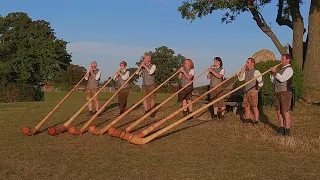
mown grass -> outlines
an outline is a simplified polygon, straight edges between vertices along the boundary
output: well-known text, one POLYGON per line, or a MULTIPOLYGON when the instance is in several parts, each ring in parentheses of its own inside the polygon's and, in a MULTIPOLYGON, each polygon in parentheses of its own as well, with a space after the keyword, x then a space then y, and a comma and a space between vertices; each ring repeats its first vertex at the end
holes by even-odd
MULTIPOLYGON (((195 119, 187 121, 161 137, 145 145, 136 145, 111 137, 107 134, 98 137, 87 133, 81 136, 71 136, 66 133, 58 136, 52 137, 47 134, 46 130, 50 125, 63 123, 75 113, 84 103, 84 93, 75 93, 65 102, 39 131, 41 132, 34 137, 23 136, 20 131, 23 126, 27 125, 33 128, 55 105, 66 93, 47 93, 45 102, 39 102, 4 104, 0 104, 0 155, 1 159, 0 166, 0 179, 153 179, 320 179, 320 172, 320 125, 318 121, 320 114, 320 107, 299 103, 292 114, 293 123, 292 132, 292 137, 286 138, 275 136, 276 119, 272 108, 264 108, 261 120, 266 123, 256 127, 242 124, 237 116, 228 113, 224 122, 218 123, 195 119)), ((174 99, 158 111, 156 118, 149 118, 137 128, 138 129, 162 118, 180 108, 174 99)), ((115 99, 111 104, 111 106, 93 123, 102 127, 110 122, 118 112, 115 99)), ((143 114, 141 106, 123 119, 118 125, 121 129, 125 128, 127 123, 136 119, 143 114)), ((89 119, 86 109, 72 124, 80 126, 89 119)), ((129 106, 136 102, 140 99, 140 94, 130 93, 129 106)), ((100 97, 101 103, 106 102, 111 95, 110 93, 103 93, 100 97)), ((158 94, 157 101, 159 103, 169 96, 168 94, 158 94)), ((202 105, 197 103, 197 107, 202 105)))

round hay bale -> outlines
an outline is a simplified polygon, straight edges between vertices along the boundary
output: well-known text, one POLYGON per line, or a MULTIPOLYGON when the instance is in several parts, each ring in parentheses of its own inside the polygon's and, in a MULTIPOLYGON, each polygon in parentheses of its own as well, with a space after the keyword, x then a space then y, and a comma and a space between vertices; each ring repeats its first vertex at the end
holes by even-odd
POLYGON ((255 59, 256 63, 263 61, 272 60, 276 60, 276 57, 274 53, 269 50, 265 49, 263 49, 259 51, 255 53, 255 54, 251 57, 255 59))

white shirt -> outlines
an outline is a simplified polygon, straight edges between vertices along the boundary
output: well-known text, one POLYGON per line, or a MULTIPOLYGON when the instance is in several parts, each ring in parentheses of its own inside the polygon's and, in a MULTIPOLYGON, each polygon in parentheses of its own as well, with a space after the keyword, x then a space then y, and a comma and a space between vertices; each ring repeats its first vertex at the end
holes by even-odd
MULTIPOLYGON (((155 72, 156 68, 156 65, 152 65, 150 69, 149 75, 151 75, 155 72)), ((141 75, 142 73, 142 69, 140 72, 139 72, 135 74, 141 75)), ((151 64, 149 63, 150 64, 145 64, 147 65, 151 64)))
POLYGON ((192 68, 189 72, 189 75, 193 75, 194 77, 195 73, 194 68, 193 70, 192 68))
MULTIPOLYGON (((129 73, 131 72, 127 71, 125 70, 127 69, 123 70, 122 69, 119 71, 126 72, 123 76, 121 73, 119 74, 120 76, 123 80, 127 80, 129 77, 129 73)), ((118 76, 116 75, 112 78, 116 81, 118 80, 118 76)))
MULTIPOLYGON (((241 72, 238 76, 238 80, 240 81, 244 81, 245 79, 246 71, 244 71, 241 75, 241 72)), ((261 76, 258 78, 257 77, 258 86, 261 87, 262 87, 264 83, 263 84, 263 80, 261 76)), ((254 77, 256 77, 262 74, 257 70, 255 70, 254 75, 254 77)))
POLYGON ((289 67, 285 70, 282 75, 279 73, 275 74, 277 75, 271 74, 270 76, 271 82, 274 83, 274 79, 275 77, 278 81, 283 82, 287 81, 287 80, 293 76, 293 69, 290 67, 287 66, 290 66, 290 64, 284 66, 282 66, 284 67, 282 68, 289 67))
MULTIPOLYGON (((98 71, 98 72, 95 77, 95 80, 99 81, 98 80, 100 79, 101 75, 101 71, 98 71)), ((85 80, 88 80, 88 77, 85 77, 85 80)), ((90 74, 91 76, 91 73, 90 74)))

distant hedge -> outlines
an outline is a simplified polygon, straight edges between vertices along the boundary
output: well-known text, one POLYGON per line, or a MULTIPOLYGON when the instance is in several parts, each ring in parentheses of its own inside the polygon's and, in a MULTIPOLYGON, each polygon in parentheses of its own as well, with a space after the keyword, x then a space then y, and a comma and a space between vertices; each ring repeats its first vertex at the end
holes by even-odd
MULTIPOLYGON (((270 79, 269 74, 266 74, 263 78, 264 84, 259 93, 259 106, 275 106, 275 104, 274 97, 275 99, 274 87, 270 79)), ((303 96, 303 90, 304 92, 303 85, 303 75, 302 71, 298 69, 294 62, 291 63, 294 72, 293 79, 293 86, 295 89, 295 97, 297 101, 303 96)), ((260 62, 255 64, 255 68, 261 72, 262 73, 281 62, 277 61, 270 60, 268 61, 260 62)), ((237 85, 238 86, 243 83, 238 82, 237 85)))
POLYGON ((10 103, 14 102, 33 101, 43 101, 44 99, 44 94, 39 86, 37 87, 32 85, 24 84, 6 83, 1 83, 0 90, 0 102, 10 103))

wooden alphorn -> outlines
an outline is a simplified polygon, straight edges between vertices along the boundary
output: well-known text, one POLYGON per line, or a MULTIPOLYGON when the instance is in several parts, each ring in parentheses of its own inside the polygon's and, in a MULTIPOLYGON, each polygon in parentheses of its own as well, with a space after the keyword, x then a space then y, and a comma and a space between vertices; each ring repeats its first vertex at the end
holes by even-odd
POLYGON ((185 106, 182 107, 176 111, 165 118, 152 125, 136 134, 129 133, 132 128, 134 128, 134 126, 126 129, 125 131, 121 132, 120 137, 121 138, 125 140, 128 140, 132 138, 132 136, 136 136, 141 138, 147 135, 152 132, 157 128, 163 124, 170 119, 174 117, 179 113, 181 112, 186 108, 190 106, 204 97, 208 94, 215 90, 219 87, 223 85, 223 84, 231 79, 239 73, 235 73, 227 79, 220 83, 220 84, 206 92, 194 100, 190 103, 189 103, 185 106))
POLYGON ((76 126, 73 126, 69 128, 68 133, 70 134, 77 135, 81 135, 86 129, 98 116, 111 102, 118 94, 123 88, 125 85, 129 83, 134 76, 136 76, 136 73, 140 71, 141 69, 141 67, 139 67, 129 78, 112 96, 109 99, 94 115, 94 116, 91 117, 83 127, 79 130, 76 129, 76 126))
POLYGON ((53 126, 49 127, 48 130, 48 134, 52 136, 61 134, 62 133, 66 131, 68 127, 77 117, 88 105, 108 84, 112 81, 112 78, 109 79, 111 80, 109 80, 100 88, 98 92, 94 94, 94 96, 85 103, 74 115, 59 128, 57 129, 53 126))
POLYGON ((108 132, 109 132, 109 134, 115 137, 121 137, 120 134, 122 134, 122 138, 126 132, 127 133, 128 133, 135 127, 149 116, 165 104, 179 93, 189 86, 190 85, 195 81, 197 80, 211 68, 211 65, 210 67, 201 73, 195 78, 179 90, 173 94, 168 98, 149 112, 137 120, 125 129, 124 132, 122 132, 119 130, 114 128, 110 128, 108 132))
POLYGON ((71 94, 77 87, 78 86, 80 85, 83 80, 84 80, 85 76, 69 91, 69 92, 53 109, 43 118, 33 130, 34 131, 30 131, 30 128, 26 126, 22 128, 22 132, 25 136, 26 135, 30 136, 35 135, 35 134, 39 129, 51 116, 58 108, 71 94))
POLYGON ((100 129, 94 126, 89 127, 89 132, 95 135, 102 135, 106 132, 112 127, 125 116, 131 112, 134 109, 141 103, 155 92, 161 87, 165 84, 171 79, 177 75, 180 71, 179 70, 176 72, 171 76, 164 82, 161 84, 146 96, 143 98, 138 102, 123 113, 110 123, 104 127, 105 128, 100 129))
MULTIPOLYGON (((139 144, 137 145, 145 144, 151 141, 178 125, 190 118, 190 117, 195 115, 205 109, 222 99, 237 91, 245 86, 250 83, 254 81, 258 78, 261 77, 269 72, 272 69, 269 69, 263 73, 247 82, 231 91, 232 92, 227 93, 224 95, 211 102, 192 113, 185 117, 180 119, 166 127, 160 130, 149 136, 144 138, 140 138, 135 136, 131 136, 133 137, 128 141, 134 144, 139 144)), ((282 64, 279 64, 273 67, 277 67, 282 64)))

